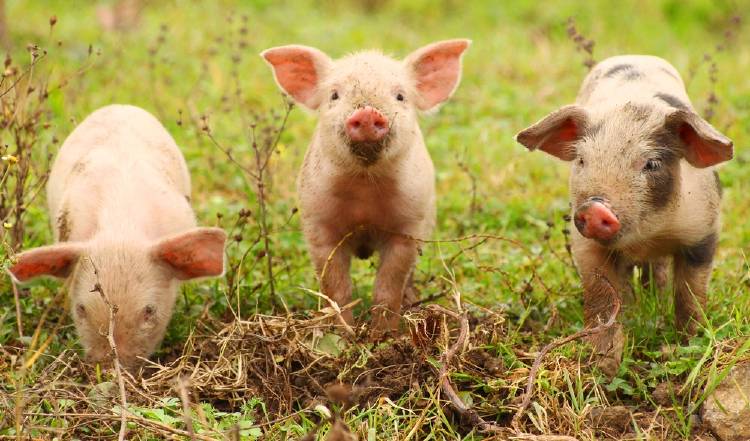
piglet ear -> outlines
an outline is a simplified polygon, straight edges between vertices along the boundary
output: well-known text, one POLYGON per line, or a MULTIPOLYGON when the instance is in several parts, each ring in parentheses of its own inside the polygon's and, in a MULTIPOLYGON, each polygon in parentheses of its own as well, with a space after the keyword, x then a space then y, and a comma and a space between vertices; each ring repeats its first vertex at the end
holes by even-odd
POLYGON ((570 161, 576 157, 575 143, 582 137, 588 124, 588 116, 584 109, 576 105, 567 105, 551 113, 533 125, 520 132, 516 136, 516 141, 533 151, 538 149, 566 161, 570 161))
POLYGON ((280 88, 297 102, 313 110, 320 105, 320 95, 318 91, 318 86, 332 63, 331 59, 321 51, 311 47, 296 45, 287 45, 268 49, 260 54, 272 68, 276 81, 280 88))
POLYGON ((34 249, 24 252, 16 256, 17 262, 8 270, 15 280, 19 282, 25 282, 31 279, 41 276, 50 276, 60 278, 64 278, 68 276, 83 251, 83 245, 72 243, 62 243, 34 249))
POLYGON ((226 234, 221 228, 196 228, 162 240, 153 246, 152 258, 169 266, 174 272, 174 277, 180 280, 186 280, 203 277, 214 276, 220 276, 224 270, 224 247, 226 239, 226 234))
POLYGON ((685 159, 692 165, 699 168, 709 167, 731 159, 733 155, 733 142, 717 130, 709 123, 691 111, 678 110, 666 116, 665 125, 667 132, 677 139, 682 148, 685 159))
POLYGON ((419 49, 408 56, 404 62, 414 77, 418 94, 417 107, 422 110, 428 110, 447 100, 452 95, 459 83, 462 69, 461 61, 464 53, 472 41, 464 39, 456 39, 436 42, 419 49))

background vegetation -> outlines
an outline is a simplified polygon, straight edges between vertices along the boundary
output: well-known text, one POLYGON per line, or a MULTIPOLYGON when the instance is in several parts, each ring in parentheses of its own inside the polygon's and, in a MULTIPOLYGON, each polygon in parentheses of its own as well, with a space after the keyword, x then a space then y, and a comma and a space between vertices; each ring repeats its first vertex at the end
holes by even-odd
MULTIPOLYGON (((106 31, 97 20, 97 9, 108 2, 6 0, 8 58, 0 86, 2 105, 2 192, 0 198, 4 267, 10 264, 14 251, 49 243, 52 238, 42 190, 51 157, 72 128, 98 107, 112 103, 132 103, 156 114, 181 146, 193 178, 193 205, 202 224, 223 226, 232 234, 226 278, 185 286, 167 337, 151 366, 127 381, 130 438, 159 439, 167 435, 219 439, 295 439, 317 430, 321 437, 330 430, 329 412, 339 416, 360 439, 480 439, 487 435, 448 404, 436 378, 445 351, 455 340, 459 323, 426 304, 437 303, 456 310, 457 292, 470 318, 471 336, 448 370, 460 397, 486 419, 509 429, 503 436, 565 435, 583 439, 691 439, 708 436, 697 415, 704 397, 733 364, 748 358, 750 323, 750 223, 750 151, 750 30, 742 24, 749 2, 696 0, 562 2, 418 0, 278 1, 145 1, 137 23, 131 29, 106 31), (566 248, 567 166, 543 154, 530 154, 513 140, 514 134, 557 107, 573 101, 589 60, 627 53, 654 54, 670 60, 683 75, 695 106, 736 143, 736 158, 721 169, 724 223, 707 313, 711 326, 686 343, 675 332, 668 293, 637 291, 637 303, 623 309, 628 336, 625 361, 616 378, 608 380, 593 367, 586 344, 575 342, 556 350, 545 359, 529 411, 516 429, 509 428, 535 354, 545 343, 582 329, 581 286, 566 248), (423 117, 422 127, 437 170, 438 224, 433 243, 425 244, 415 279, 425 303, 408 314, 405 337, 377 346, 333 333, 315 321, 317 281, 305 251, 295 207, 295 176, 315 125, 315 115, 287 106, 258 52, 268 47, 291 43, 313 45, 335 57, 363 48, 378 48, 399 57, 432 40, 468 36, 474 43, 465 57, 463 81, 453 99, 436 114, 423 117), (602 412, 612 412, 614 422, 598 423, 602 412), (257 164, 271 157, 261 176, 257 164), (342 383, 344 393, 329 386, 342 383)), ((84 364, 59 283, 44 280, 14 291, 8 279, 0 280, 0 438, 18 435, 95 438, 118 433, 120 400, 113 371, 84 364)), ((376 260, 356 262, 353 269, 357 315, 367 316, 376 260)))

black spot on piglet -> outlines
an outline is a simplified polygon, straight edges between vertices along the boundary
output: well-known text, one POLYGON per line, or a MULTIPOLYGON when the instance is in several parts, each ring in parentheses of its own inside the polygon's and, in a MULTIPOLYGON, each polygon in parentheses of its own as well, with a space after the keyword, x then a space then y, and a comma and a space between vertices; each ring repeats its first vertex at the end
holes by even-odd
POLYGON ((716 233, 711 233, 696 244, 683 249, 682 253, 689 265, 695 267, 702 267, 710 264, 713 260, 717 245, 717 238, 716 233))
POLYGON ((629 81, 635 80, 641 78, 642 74, 631 64, 617 64, 611 68, 605 73, 604 77, 609 78, 622 74, 622 78, 629 81))
POLYGON ((688 111, 690 110, 686 103, 681 100, 673 95, 665 93, 657 93, 654 97, 677 109, 688 111))

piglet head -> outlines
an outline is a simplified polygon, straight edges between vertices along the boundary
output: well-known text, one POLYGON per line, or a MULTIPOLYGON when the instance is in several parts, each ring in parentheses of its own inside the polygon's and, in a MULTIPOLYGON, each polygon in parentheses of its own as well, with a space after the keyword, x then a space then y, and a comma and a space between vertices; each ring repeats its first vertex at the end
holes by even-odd
POLYGON ((17 281, 23 282, 39 276, 50 276, 68 279, 71 313, 87 356, 91 361, 104 361, 112 357, 111 346, 107 337, 110 330, 110 313, 114 312, 112 333, 120 362, 128 368, 133 368, 150 355, 161 341, 170 320, 180 281, 221 275, 224 268, 223 252, 226 234, 219 228, 196 228, 151 244, 98 241, 94 243, 63 243, 35 249, 20 254, 10 272, 17 281))
POLYGON ((318 112, 320 119, 317 133, 319 144, 327 148, 337 163, 350 164, 355 167, 368 167, 397 156, 414 144, 414 136, 420 136, 417 118, 418 111, 427 111, 435 108, 451 96, 460 81, 462 55, 470 44, 469 40, 450 40, 432 44, 415 51, 402 62, 374 51, 361 52, 334 60, 315 48, 293 45, 268 49, 261 54, 272 68, 279 87, 298 103, 307 108, 318 112))
POLYGON ((518 134, 516 140, 531 150, 538 149, 558 158, 571 163, 570 194, 574 225, 582 236, 608 246, 625 248, 645 240, 661 231, 668 231, 678 205, 682 182, 682 164, 697 168, 711 167, 732 158, 733 143, 690 109, 665 109, 646 103, 628 103, 598 114, 592 114, 577 105, 564 106, 518 134))

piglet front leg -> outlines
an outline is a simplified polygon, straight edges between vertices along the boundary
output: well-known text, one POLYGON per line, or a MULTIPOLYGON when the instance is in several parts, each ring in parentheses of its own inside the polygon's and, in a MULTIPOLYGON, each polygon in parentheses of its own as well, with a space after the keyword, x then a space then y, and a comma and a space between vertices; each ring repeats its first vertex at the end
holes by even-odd
MULTIPOLYGON (((311 255, 320 282, 321 292, 337 303, 339 307, 343 307, 351 302, 352 298, 352 283, 350 274, 351 250, 345 246, 341 246, 337 243, 319 243, 315 244, 311 243, 310 248, 311 255)), ((353 314, 350 308, 341 314, 348 325, 353 323, 353 314)))
MULTIPOLYGON (((578 269, 582 279, 584 290, 584 320, 586 328, 592 328, 608 321, 612 313, 616 301, 622 302, 622 296, 629 288, 627 273, 631 267, 620 261, 617 255, 591 241, 585 240, 581 240, 573 242, 573 251, 578 269)), ((605 374, 612 377, 616 374, 621 362, 624 345, 624 336, 621 323, 618 321, 611 327, 603 332, 590 336, 589 340, 598 356, 598 365, 605 374)))
POLYGON ((416 241, 403 236, 393 235, 387 239, 380 252, 380 263, 375 282, 373 306, 372 310, 373 318, 372 326, 373 334, 377 335, 398 330, 401 307, 407 282, 415 264, 418 254, 416 241))

